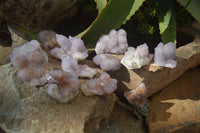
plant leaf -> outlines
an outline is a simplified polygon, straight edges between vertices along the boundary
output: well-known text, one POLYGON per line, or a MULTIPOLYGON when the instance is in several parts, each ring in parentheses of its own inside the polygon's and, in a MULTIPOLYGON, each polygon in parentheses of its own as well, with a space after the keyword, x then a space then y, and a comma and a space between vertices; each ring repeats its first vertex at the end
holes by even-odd
POLYGON ((189 0, 191 1, 187 0, 177 0, 180 4, 186 8, 197 21, 200 22, 200 0, 189 0), (188 3, 189 1, 189 5, 188 3))
POLYGON ((175 18, 174 5, 174 1, 172 0, 159 0, 159 7, 160 9, 158 18, 159 20, 159 26, 161 37, 163 43, 173 42, 176 43, 176 23, 175 18))
POLYGON ((95 1, 97 5, 98 13, 100 13, 103 9, 103 7, 104 9, 107 3, 107 0, 95 0, 95 1))
POLYGON ((107 5, 98 16, 90 26, 90 27, 78 35, 76 36, 78 37, 82 37, 85 43, 88 48, 94 48, 95 46, 95 44, 101 35, 104 34, 108 33, 111 29, 115 29, 118 28, 128 20, 129 20, 132 15, 136 12, 145 0, 109 0, 108 4, 107 5))
POLYGON ((126 19, 123 24, 125 24, 127 20, 128 20, 134 15, 137 10, 139 10, 139 7, 142 6, 142 5, 145 0, 135 0, 134 4, 132 4, 132 7, 129 14, 126 18, 126 19))

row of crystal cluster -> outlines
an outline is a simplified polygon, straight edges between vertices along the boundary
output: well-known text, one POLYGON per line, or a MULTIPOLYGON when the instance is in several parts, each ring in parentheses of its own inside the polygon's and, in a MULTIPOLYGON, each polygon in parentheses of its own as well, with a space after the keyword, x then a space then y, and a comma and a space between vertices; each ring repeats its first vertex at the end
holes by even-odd
MULTIPOLYGON (((120 69, 121 64, 122 64, 129 69, 138 69, 147 64, 153 59, 153 55, 149 53, 147 44, 140 45, 136 49, 132 47, 128 47, 127 40, 127 35, 125 30, 121 29, 119 31, 111 30, 109 34, 101 36, 99 40, 96 45, 95 50, 97 55, 93 58, 93 62, 101 68, 104 72, 97 78, 93 78, 97 73, 97 71, 87 65, 79 65, 79 61, 86 59, 88 57, 87 50, 83 42, 80 38, 72 37, 71 36, 68 38, 62 35, 56 33, 52 31, 43 31, 38 34, 39 42, 37 40, 33 40, 21 46, 18 46, 15 48, 10 56, 11 63, 18 69, 17 75, 23 80, 27 82, 32 86, 44 85, 44 84, 48 83, 47 93, 53 98, 59 102, 66 103, 74 98, 79 92, 79 87, 83 91, 86 96, 95 95, 104 95, 113 93, 117 88, 117 80, 111 78, 109 74, 104 71, 113 71, 120 69), (61 60, 61 64, 62 70, 53 70, 52 66, 48 62, 48 54, 60 60, 61 60), (80 86, 79 77, 89 78, 88 82, 80 86), (125 54, 121 61, 114 57, 113 54, 125 54)), ((176 66, 176 61, 174 60, 176 47, 173 43, 169 43, 164 46, 161 42, 155 49, 155 53, 154 60, 157 65, 161 66, 170 67, 172 68, 176 66)), ((147 89, 143 82, 139 87, 130 91, 125 92, 124 95, 131 104, 140 106, 144 103, 147 93, 147 89)))

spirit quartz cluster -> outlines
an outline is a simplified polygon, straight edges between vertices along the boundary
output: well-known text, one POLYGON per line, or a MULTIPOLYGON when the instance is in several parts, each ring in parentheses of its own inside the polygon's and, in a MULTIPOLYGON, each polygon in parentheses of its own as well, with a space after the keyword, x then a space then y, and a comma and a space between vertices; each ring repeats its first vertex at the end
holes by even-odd
POLYGON ((54 33, 56 32, 50 31, 41 31, 38 35, 39 40, 41 41, 45 49, 50 49, 50 54, 56 58, 61 59, 64 57, 62 56, 70 56, 77 60, 83 60, 87 58, 88 54, 87 55, 87 50, 85 46, 83 41, 80 38, 74 37, 69 36, 69 38, 65 37, 66 36, 59 34, 54 33), (58 45, 55 45, 56 44, 58 45))
POLYGON ((130 91, 125 91, 124 94, 125 97, 128 101, 130 103, 133 105, 141 106, 145 103, 147 95, 148 90, 145 85, 144 83, 141 83, 137 88, 130 91))
POLYGON ((156 48, 155 47, 155 52, 154 61, 158 66, 162 66, 172 68, 176 67, 177 63, 175 59, 174 60, 175 56, 176 46, 171 42, 170 42, 164 45, 161 41, 161 44, 160 42, 156 48))
POLYGON ((109 53, 116 54, 122 54, 127 50, 128 46, 127 41, 127 37, 126 37, 127 35, 125 30, 121 29, 117 31, 113 29, 113 30, 110 31, 108 35, 102 35, 98 41, 95 48, 95 52, 98 54, 111 54, 109 53))
POLYGON ((112 79, 111 80, 110 75, 109 75, 105 72, 103 72, 100 76, 99 78, 91 79, 85 84, 80 88, 83 90, 83 91, 87 96, 96 94, 97 95, 101 95, 110 94, 114 92, 117 88, 117 81, 116 79, 112 79), (91 89, 94 88, 96 89, 91 89))
POLYGON ((110 31, 108 35, 102 35, 98 41, 95 48, 95 51, 97 55, 93 58, 93 62, 94 61, 96 65, 100 65, 101 69, 107 71, 111 71, 120 69, 120 61, 110 54, 124 54, 128 47, 127 41, 127 37, 126 31, 122 29, 118 30, 118 31, 113 29, 113 30, 110 31))
MULTIPOLYGON (((10 56, 11 62, 18 70, 17 75, 23 80, 27 82, 32 86, 43 85, 46 83, 48 83, 47 93, 53 98, 59 102, 65 103, 73 99, 78 93, 80 87, 86 96, 93 95, 103 95, 113 93, 117 88, 117 79, 112 79, 108 73, 104 72, 98 77, 96 77, 97 71, 87 65, 79 65, 79 61, 86 59, 88 55, 87 50, 83 42, 80 38, 72 37, 67 38, 64 35, 58 34, 52 31, 43 31, 38 34, 40 44, 36 39, 15 48, 10 56), (48 56, 49 54, 58 59, 61 60, 61 66, 62 70, 53 70, 52 66, 48 62, 48 56), (88 82, 84 84, 80 85, 80 78, 89 78, 88 82)), ((122 29, 118 30, 111 30, 108 35, 102 35, 98 41, 95 48, 96 56, 92 59, 96 65, 99 65, 102 70, 109 71, 119 70, 122 63, 125 66, 129 69, 138 69, 147 64, 151 61, 153 55, 149 53, 148 46, 145 44, 138 46, 136 49, 132 47, 128 47, 126 33, 126 31, 122 29), (112 54, 125 54, 121 61, 115 58, 112 54)), ((171 67, 171 68, 176 66, 176 61, 174 60, 175 54, 175 45, 171 43, 164 45, 161 42, 155 49, 155 53, 154 60, 156 64, 160 66, 171 67)), ((141 106, 144 102, 147 94, 147 90, 144 84, 142 84, 134 90, 125 92, 124 95, 131 104, 141 106)))
POLYGON ((136 49, 133 47, 129 47, 127 51, 121 61, 121 63, 129 69, 138 69, 147 64, 150 64, 148 63, 152 60, 153 56, 152 54, 149 54, 149 52, 147 44, 146 43, 144 44, 139 46, 138 45, 136 49))
POLYGON ((10 59, 12 63, 19 71, 17 72, 17 76, 21 78, 23 80, 29 83, 31 87, 32 86, 43 85, 47 82, 46 78, 49 76, 49 72, 52 71, 52 68, 48 62, 48 57, 46 53, 44 52, 40 46, 40 44, 37 40, 33 40, 29 42, 24 44, 23 46, 18 46, 15 48, 10 56, 10 59))

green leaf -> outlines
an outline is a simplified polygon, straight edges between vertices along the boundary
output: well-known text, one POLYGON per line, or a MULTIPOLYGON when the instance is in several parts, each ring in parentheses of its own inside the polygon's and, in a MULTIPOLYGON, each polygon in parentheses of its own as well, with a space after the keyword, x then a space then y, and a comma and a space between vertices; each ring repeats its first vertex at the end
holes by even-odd
POLYGON ((180 4, 186 8, 197 21, 200 22, 200 0, 177 0, 180 4))
POLYGON ((123 24, 125 24, 127 20, 128 20, 134 15, 137 10, 139 10, 139 7, 142 6, 142 5, 145 0, 135 0, 135 1, 132 5, 132 7, 129 14, 126 18, 123 24))
POLYGON ((161 37, 163 43, 173 42, 176 43, 176 23, 175 18, 174 5, 174 1, 172 0, 159 0, 159 7, 160 9, 158 19, 159 17, 159 26, 161 37))
POLYGON ((77 36, 78 37, 82 37, 85 43, 88 48, 94 48, 97 41, 102 34, 107 34, 111 29, 115 29, 118 28, 128 20, 129 20, 132 15, 136 12, 145 0, 109 0, 108 4, 107 5, 98 16, 95 20, 95 21, 90 25, 91 26, 77 36))
POLYGON ((103 9, 103 7, 104 9, 107 3, 107 0, 95 0, 95 1, 97 5, 98 13, 100 13, 103 9))

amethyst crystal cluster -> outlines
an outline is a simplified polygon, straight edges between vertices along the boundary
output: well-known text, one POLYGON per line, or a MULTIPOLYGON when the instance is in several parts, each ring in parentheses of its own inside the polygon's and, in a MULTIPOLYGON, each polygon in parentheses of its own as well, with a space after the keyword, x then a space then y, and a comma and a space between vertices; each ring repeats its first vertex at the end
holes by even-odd
POLYGON ((17 76, 18 76, 23 80, 27 82, 32 86, 42 85, 46 83, 47 81, 46 79, 48 78, 49 74, 52 70, 52 68, 48 62, 48 57, 47 55, 42 49, 39 42, 35 40, 33 40, 27 43, 22 46, 18 46, 15 48, 10 56, 10 59, 12 63, 19 71, 17 72, 17 76))
POLYGON ((95 50, 95 51, 97 54, 93 59, 96 65, 100 65, 100 67, 102 70, 111 71, 116 70, 120 68, 120 61, 113 56, 112 54, 124 54, 127 49, 128 48, 126 31, 122 29, 121 29, 117 31, 115 30, 111 30, 108 35, 102 35, 96 45, 95 50))
MULTIPOLYGON (((117 89, 117 80, 111 78, 109 74, 104 71, 114 71, 120 69, 122 63, 127 69, 138 69, 147 64, 153 59, 153 55, 149 53, 147 44, 140 45, 136 49, 132 47, 128 47, 126 31, 122 29, 119 30, 111 30, 108 35, 102 35, 96 44, 95 51, 97 55, 93 58, 93 62, 101 68, 104 72, 98 77, 96 76, 97 72, 94 68, 92 68, 85 64, 83 65, 79 65, 80 61, 85 59, 88 57, 87 50, 85 46, 83 41, 79 38, 69 36, 69 39, 65 36, 56 33, 52 31, 42 31, 38 34, 39 42, 37 40, 33 40, 27 43, 22 46, 18 46, 15 48, 10 56, 11 62, 18 70, 17 75, 23 80, 27 82, 32 86, 36 86, 41 85, 48 84, 47 92, 51 97, 57 101, 62 103, 66 103, 74 98, 79 92, 80 88, 86 96, 95 95, 104 95, 112 93, 117 89), (57 59, 61 60, 61 66, 62 70, 54 70, 52 66, 48 62, 48 56, 52 56, 57 59), (124 54, 124 55, 121 61, 113 56, 113 54, 124 54), (86 83, 80 85, 80 78, 89 79, 86 83)), ((176 61, 174 60, 176 47, 173 43, 169 43, 164 46, 161 42, 155 49, 155 53, 154 60, 157 65, 161 66, 170 67, 172 68, 176 66, 176 61)), ((144 104, 147 94, 147 88, 143 82, 139 87, 131 91, 127 91, 123 94, 131 104, 140 106, 144 104)))
POLYGON ((125 90, 124 95, 129 102, 130 103, 133 105, 142 106, 145 102, 147 95, 148 90, 147 89, 144 83, 140 84, 137 88, 130 91, 126 91, 125 90))
POLYGON ((101 95, 110 94, 114 92, 116 90, 117 86, 117 80, 115 79, 111 79, 110 76, 111 75, 109 75, 105 72, 103 72, 100 76, 99 78, 89 80, 88 82, 81 87, 83 91, 87 96, 95 94, 97 95, 101 95), (96 89, 93 89, 94 88, 96 89))
POLYGON ((161 41, 161 44, 160 42, 156 48, 155 47, 155 51, 154 62, 159 66, 161 66, 173 68, 176 67, 177 63, 175 59, 174 61, 175 56, 176 46, 171 42, 170 42, 164 45, 161 41))

